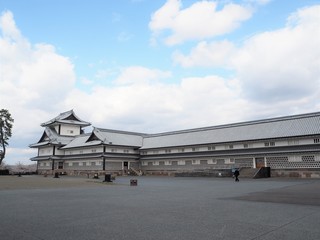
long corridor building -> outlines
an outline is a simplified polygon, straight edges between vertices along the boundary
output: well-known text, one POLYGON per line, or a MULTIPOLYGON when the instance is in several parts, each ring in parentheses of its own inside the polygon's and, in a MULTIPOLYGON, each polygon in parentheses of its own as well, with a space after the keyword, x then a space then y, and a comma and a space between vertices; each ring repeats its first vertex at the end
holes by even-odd
POLYGON ((61 114, 49 121, 40 125, 45 128, 43 134, 38 142, 29 146, 38 149, 38 155, 30 160, 37 161, 37 168, 39 173, 58 171, 70 174, 81 174, 89 172, 113 173, 122 174, 131 171, 140 171, 147 174, 171 174, 183 172, 210 171, 237 168, 250 168, 257 169, 263 167, 270 167, 272 176, 320 177, 320 112, 253 121, 216 126, 153 134, 122 131, 94 127, 91 132, 85 133, 84 128, 90 126, 90 123, 82 120, 72 110, 61 114))

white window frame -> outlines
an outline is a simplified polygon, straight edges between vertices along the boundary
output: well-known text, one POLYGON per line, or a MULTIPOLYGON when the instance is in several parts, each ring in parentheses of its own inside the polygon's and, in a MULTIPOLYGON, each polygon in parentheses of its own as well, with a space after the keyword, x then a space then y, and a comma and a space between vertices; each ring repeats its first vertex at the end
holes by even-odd
POLYGON ((170 166, 168 165, 172 165, 172 162, 168 160, 166 160, 165 163, 165 165, 170 166))
POLYGON ((217 164, 217 160, 215 159, 211 159, 206 162, 209 164, 217 164))
POLYGON ((198 159, 194 160, 192 160, 192 165, 200 165, 200 160, 198 159))
POLYGON ((186 165, 185 160, 178 160, 178 163, 176 164, 181 165, 185 165, 185 163, 186 165))
POLYGON ((227 158, 226 160, 225 158, 225 164, 234 164, 235 163, 235 159, 231 158, 227 158))

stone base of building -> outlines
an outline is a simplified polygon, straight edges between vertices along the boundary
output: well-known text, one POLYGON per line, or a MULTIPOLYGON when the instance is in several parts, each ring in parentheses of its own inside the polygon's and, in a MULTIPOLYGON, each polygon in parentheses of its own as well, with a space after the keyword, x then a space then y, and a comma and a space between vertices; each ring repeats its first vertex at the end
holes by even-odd
POLYGON ((280 169, 271 169, 271 177, 280 177, 297 178, 320 178, 320 169, 280 169))
POLYGON ((119 176, 128 175, 126 171, 114 171, 90 170, 39 170, 36 172, 40 175, 45 175, 43 176, 50 175, 55 175, 55 173, 59 173, 59 175, 78 176, 91 178, 95 176, 96 175, 100 176, 104 176, 106 174, 110 174, 114 176, 119 176))
MULTIPOLYGON (((265 168, 268 172, 268 174, 260 173, 258 169, 250 169, 254 170, 250 176, 241 171, 240 172, 240 177, 245 178, 263 178, 272 177, 295 178, 320 178, 320 169, 272 169, 265 168), (257 172, 257 174, 254 173, 257 172)), ((169 171, 154 171, 156 170, 151 171, 145 170, 144 175, 168 176, 183 177, 232 177, 233 175, 231 169, 207 169, 205 170, 201 170, 179 171, 175 170, 169 171)))
MULTIPOLYGON (((173 170, 156 170, 144 170, 142 175, 164 176, 187 177, 232 177, 232 173, 231 169, 210 169, 210 171, 206 170, 181 171, 173 170)), ((114 176, 118 176, 135 175, 134 172, 127 171, 121 170, 116 171, 88 170, 38 170, 37 173, 41 175, 54 175, 57 171, 60 175, 79 176, 86 177, 90 178, 98 174, 98 176, 103 176, 106 174, 110 174, 114 176)), ((316 178, 320 179, 320 169, 271 169, 271 177, 296 178, 316 178)), ((239 177, 249 177, 243 175, 239 177)))

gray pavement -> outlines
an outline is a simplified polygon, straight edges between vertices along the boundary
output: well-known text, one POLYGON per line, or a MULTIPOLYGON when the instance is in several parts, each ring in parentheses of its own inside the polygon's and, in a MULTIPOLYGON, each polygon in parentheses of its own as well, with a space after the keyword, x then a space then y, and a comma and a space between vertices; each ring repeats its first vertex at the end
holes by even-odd
POLYGON ((113 239, 117 240, 132 239, 146 240, 161 239, 181 239, 185 240, 206 239, 268 240, 273 239, 282 240, 320 240, 320 180, 286 179, 242 179, 237 183, 228 178, 184 178, 162 177, 135 177, 138 181, 138 187, 128 185, 132 177, 118 177, 114 183, 106 184, 99 180, 92 180, 81 178, 62 177, 58 179, 48 178, 37 176, 29 177, 25 176, 20 178, 16 177, 0 177, 0 240, 6 240, 17 239, 21 240, 42 239, 75 239, 79 240, 92 239, 113 239))

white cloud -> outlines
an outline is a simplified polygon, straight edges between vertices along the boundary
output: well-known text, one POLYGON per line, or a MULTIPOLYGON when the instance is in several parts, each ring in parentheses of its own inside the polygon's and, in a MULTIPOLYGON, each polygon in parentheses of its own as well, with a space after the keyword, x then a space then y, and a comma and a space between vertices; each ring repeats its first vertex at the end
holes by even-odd
POLYGON ((232 42, 226 40, 218 42, 213 42, 209 43, 205 41, 198 43, 196 47, 192 49, 189 55, 185 55, 178 51, 173 54, 173 61, 178 64, 182 65, 184 67, 193 67, 198 66, 213 67, 226 66, 230 62, 230 58, 233 54, 236 49, 232 42))
POLYGON ((167 78, 171 76, 171 73, 167 71, 162 71, 155 69, 151 69, 140 66, 132 66, 123 70, 120 74, 115 81, 116 84, 128 84, 149 83, 155 83, 159 80, 163 78, 167 78))
POLYGON ((5 158, 5 163, 10 165, 19 163, 20 162, 22 164, 28 164, 32 163, 28 160, 32 157, 36 156, 37 152, 37 149, 25 148, 16 148, 8 147, 7 150, 6 156, 10 156, 10 161, 7 161, 5 158))
POLYGON ((244 2, 252 4, 265 5, 272 1, 273 0, 244 0, 244 2))
POLYGON ((19 30, 16 26, 11 12, 7 11, 0 16, 0 69, 0 98, 1 108, 8 108, 15 120, 14 127, 14 135, 18 138, 26 138, 36 131, 44 116, 48 116, 47 112, 60 108, 59 103, 68 93, 75 83, 75 75, 73 70, 73 66, 69 59, 56 53, 55 49, 52 45, 44 44, 32 44, 25 38, 21 34, 19 30))
POLYGON ((232 43, 227 41, 206 43, 208 42, 201 42, 186 55, 177 52, 172 56, 175 62, 185 67, 193 67, 198 66, 209 67, 223 67, 235 70, 236 77, 241 85, 244 96, 259 102, 268 102, 272 104, 279 101, 295 104, 304 108, 312 109, 312 107, 306 105, 311 103, 314 110, 319 97, 320 77, 320 50, 319 46, 320 38, 320 6, 314 6, 301 9, 291 15, 283 28, 276 30, 257 34, 246 40, 241 47, 235 48, 232 43))
POLYGON ((2 31, 2 37, 10 41, 11 39, 15 40, 17 39, 21 39, 21 35, 19 29, 17 28, 15 23, 13 19, 13 14, 9 11, 7 11, 3 13, 0 19, 0 24, 2 31))
POLYGON ((173 45, 181 43, 187 40, 200 40, 225 34, 230 32, 237 28, 244 21, 250 18, 252 14, 252 9, 249 7, 243 7, 243 6, 231 3, 227 4, 220 10, 217 9, 217 2, 203 1, 197 2, 187 8, 181 10, 181 2, 178 0, 168 0, 162 7, 153 14, 150 22, 149 27, 153 33, 153 38, 156 39, 159 35, 161 33, 168 29, 172 33, 166 36, 165 43, 169 45, 173 45))
POLYGON ((89 86, 94 84, 94 82, 93 81, 88 79, 88 78, 83 77, 82 79, 81 77, 81 83, 84 85, 89 86))
POLYGON ((240 91, 238 82, 234 80, 228 80, 214 76, 188 78, 182 79, 180 83, 173 84, 166 84, 162 83, 161 79, 171 76, 169 73, 158 70, 135 66, 123 70, 115 81, 114 87, 106 87, 102 86, 96 87, 89 93, 75 89, 68 97, 66 101, 66 105, 75 109, 79 116, 90 121, 96 126, 146 132, 155 132, 201 126, 211 125, 212 122, 219 123, 231 122, 241 118, 246 112, 247 106, 247 102, 240 97, 240 91))
POLYGON ((306 97, 310 97, 315 94, 320 85, 320 50, 319 46, 320 38, 320 5, 299 10, 289 18, 287 26, 276 31, 265 32, 257 35, 246 41, 243 47, 237 52, 233 58, 233 64, 242 83, 244 89, 249 96, 259 101, 264 101, 268 99, 270 102, 288 99, 294 99, 306 97))

